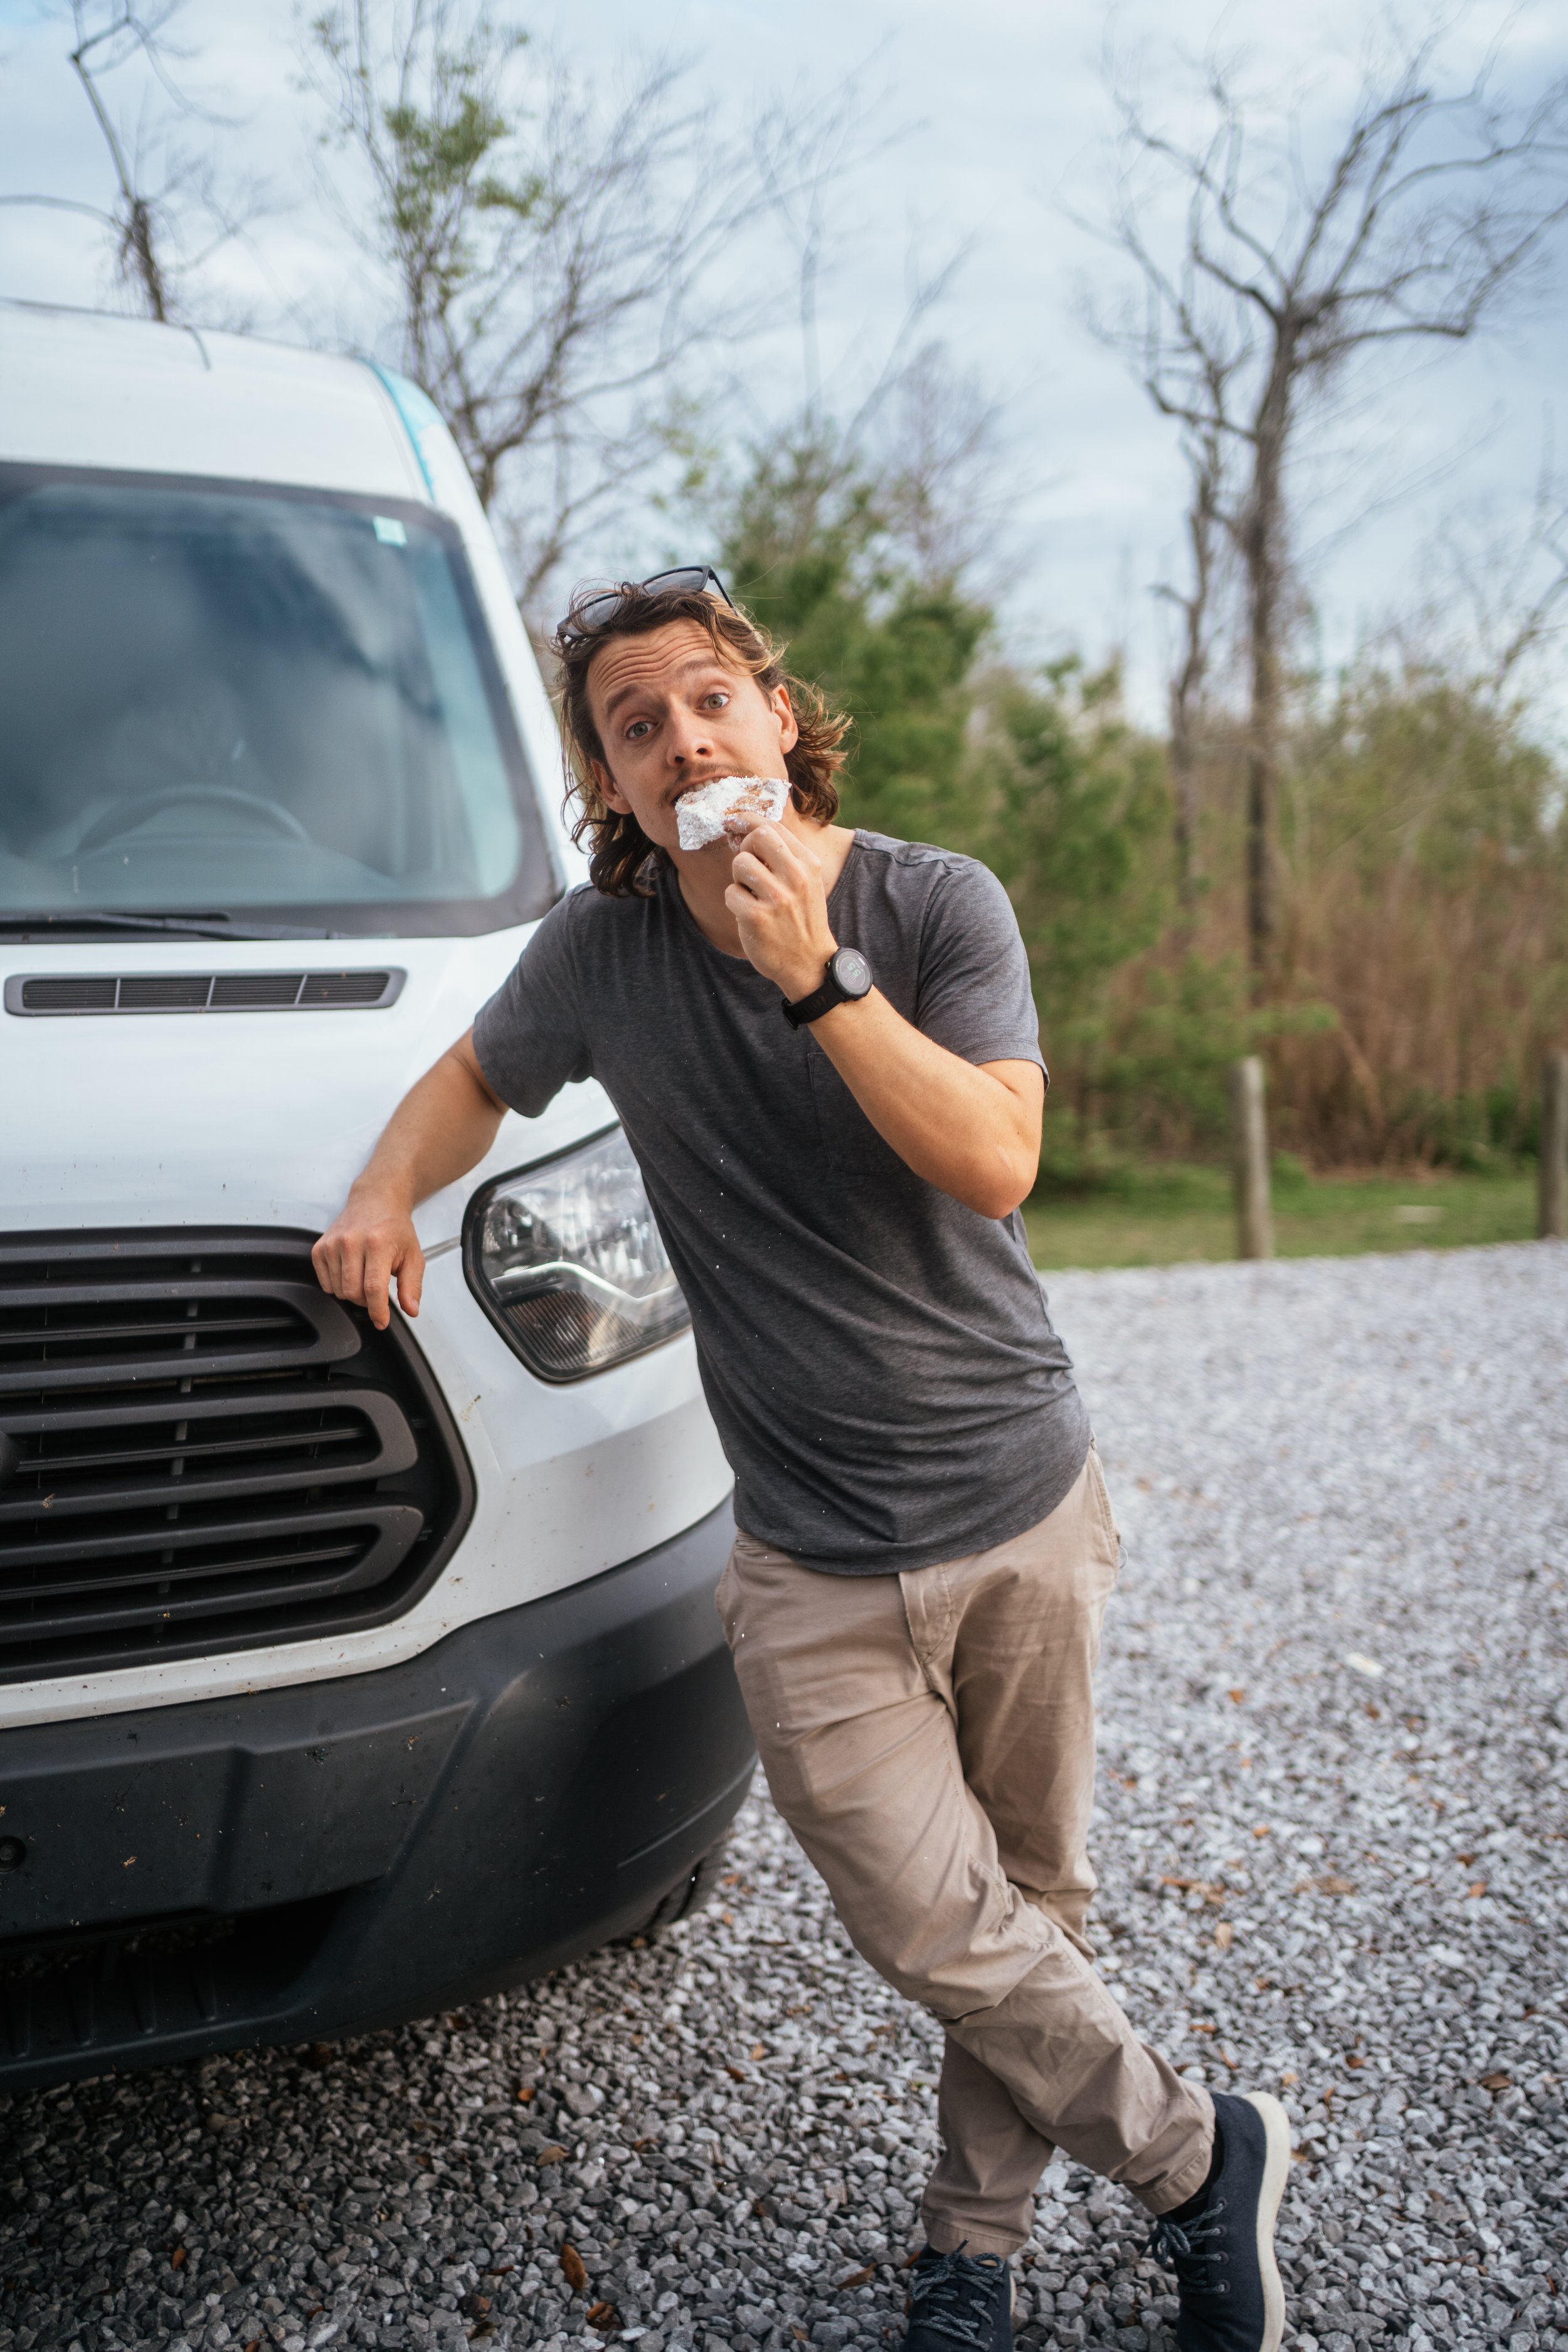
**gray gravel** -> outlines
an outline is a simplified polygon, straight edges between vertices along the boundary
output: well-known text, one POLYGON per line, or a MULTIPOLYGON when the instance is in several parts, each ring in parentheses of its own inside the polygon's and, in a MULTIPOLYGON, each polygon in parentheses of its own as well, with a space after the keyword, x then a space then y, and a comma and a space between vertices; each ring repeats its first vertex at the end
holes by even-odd
MULTIPOLYGON (((1099 1923, 1107 1974, 1140 2026, 1208 2082, 1281 2092, 1300 2143, 1283 2231, 1300 2347, 1568 2347, 1563 1948, 1568 1570, 1568 1248, 1541 1247, 1058 1277, 1052 1297, 1095 1412, 1130 1554, 1105 1645, 1099 1923)), ((886 2341, 895 2334, 920 2181, 932 2153, 936 2034, 855 1959, 778 1818, 760 1798, 744 1813, 717 1907, 641 1948, 608 1950, 511 1999, 340 2049, 263 2053, 0 2103, 0 2347, 427 2345, 593 2343, 615 2322, 647 2352, 886 2341)), ((1167 2347, 1173 2305, 1131 2202, 1058 2159, 1046 2178, 1017 2317, 1026 2345, 1167 2347)))

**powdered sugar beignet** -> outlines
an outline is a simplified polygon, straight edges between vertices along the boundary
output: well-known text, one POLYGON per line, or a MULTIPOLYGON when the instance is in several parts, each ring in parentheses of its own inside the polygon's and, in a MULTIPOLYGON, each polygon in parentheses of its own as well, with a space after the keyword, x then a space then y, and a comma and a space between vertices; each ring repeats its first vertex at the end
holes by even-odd
POLYGON ((782 817, 790 789, 786 782, 754 776, 729 776, 712 780, 683 795, 677 803, 678 837, 681 850, 694 851, 726 838, 737 845, 758 823, 782 817))

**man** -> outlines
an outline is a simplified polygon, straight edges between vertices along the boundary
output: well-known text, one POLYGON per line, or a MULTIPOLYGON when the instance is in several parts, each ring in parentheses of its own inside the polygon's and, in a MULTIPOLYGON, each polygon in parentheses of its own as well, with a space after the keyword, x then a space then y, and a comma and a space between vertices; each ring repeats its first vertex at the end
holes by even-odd
POLYGON ((488 1150, 505 1106, 536 1116, 566 1081, 595 1076, 620 1114, 690 1308, 706 1393, 735 1475, 738 1534, 718 1599, 770 1788, 861 1953, 946 2029, 939 2110, 943 2152, 925 2195, 907 2352, 1010 2344, 1010 2258, 1029 2236, 1033 2190, 1055 2147, 1133 2190, 1178 2276, 1183 2352, 1274 2352, 1284 2309, 1271 2238, 1289 2155, 1286 2116, 1273 2099, 1208 2096, 1140 2042, 1089 1961, 1087 1829, 1093 1783, 1092 1666, 1120 1549, 1097 1454, 1028 1255, 1019 1209, 1037 1175, 1045 1080, 1023 944, 1002 887, 974 861, 836 824, 844 730, 706 572, 690 572, 576 600, 556 641, 594 884, 556 906, 472 1029, 405 1097, 314 1256, 324 1286, 387 1322, 389 1277, 415 1313, 422 1267, 411 1212, 488 1150), (696 851, 679 846, 678 803, 694 787, 731 775, 789 780, 783 818, 696 851))

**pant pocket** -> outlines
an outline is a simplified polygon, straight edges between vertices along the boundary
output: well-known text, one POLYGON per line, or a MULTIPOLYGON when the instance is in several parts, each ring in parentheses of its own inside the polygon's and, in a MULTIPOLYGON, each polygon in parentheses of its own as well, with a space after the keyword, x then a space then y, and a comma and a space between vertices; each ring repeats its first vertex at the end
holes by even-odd
POLYGON ((1097 1448, 1091 1444, 1088 1457, 1089 1473, 1097 1515, 1111 1568, 1111 1582, 1120 1573, 1125 1555, 1097 1448))
POLYGON ((715 1605, 724 1629, 727 1641, 733 1641, 731 1633, 731 1614, 736 1597, 736 1584, 733 1550, 728 1557, 715 1592, 715 1605))

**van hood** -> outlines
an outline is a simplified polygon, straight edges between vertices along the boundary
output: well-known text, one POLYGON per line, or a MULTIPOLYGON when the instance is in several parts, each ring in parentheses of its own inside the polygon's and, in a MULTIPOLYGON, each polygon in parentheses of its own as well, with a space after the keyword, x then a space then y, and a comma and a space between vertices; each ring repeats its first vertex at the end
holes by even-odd
MULTIPOLYGON (((0 1223, 12 1231, 128 1225, 262 1223, 318 1232, 335 1213, 398 1099, 471 1021, 513 964, 532 926, 478 938, 344 941, 0 943, 0 978, 391 970, 407 974, 395 1003, 375 1010, 115 1013, 33 1016, 0 1013, 0 1223)), ((483 1172, 516 1167, 605 1126, 614 1116, 597 1086, 571 1087, 538 1120, 508 1115, 483 1172)), ((479 1171, 425 1204, 417 1223, 426 1245, 453 1237, 479 1171)))

